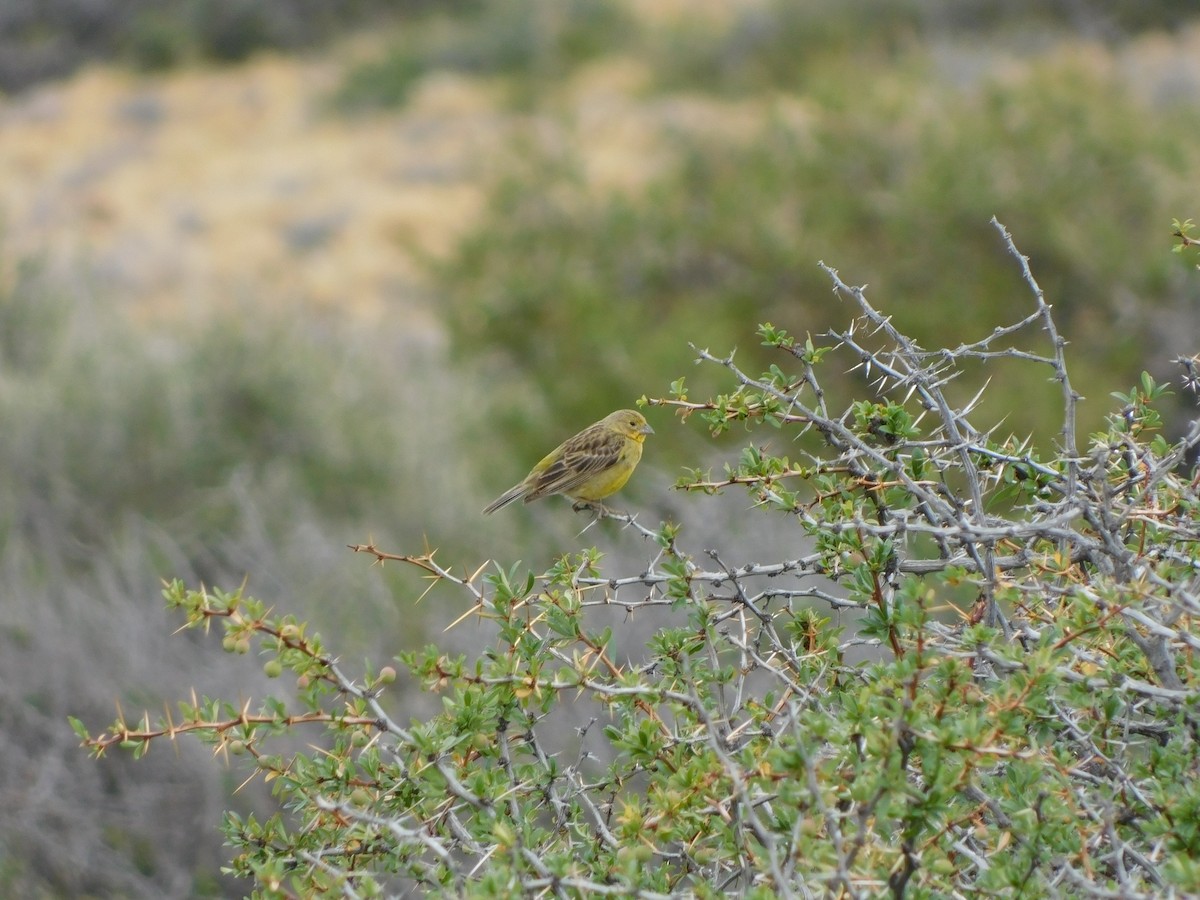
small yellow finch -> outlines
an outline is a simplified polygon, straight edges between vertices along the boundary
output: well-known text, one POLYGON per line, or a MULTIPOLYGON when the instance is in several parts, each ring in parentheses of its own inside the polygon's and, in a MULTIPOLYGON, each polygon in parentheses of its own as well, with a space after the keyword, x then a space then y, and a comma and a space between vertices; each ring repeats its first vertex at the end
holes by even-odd
POLYGON ((644 439, 654 431, 641 413, 633 410, 619 410, 571 437, 536 464, 526 478, 500 496, 482 511, 489 514, 518 499, 528 503, 541 497, 562 494, 579 503, 593 503, 611 495, 625 485, 641 458, 644 439))

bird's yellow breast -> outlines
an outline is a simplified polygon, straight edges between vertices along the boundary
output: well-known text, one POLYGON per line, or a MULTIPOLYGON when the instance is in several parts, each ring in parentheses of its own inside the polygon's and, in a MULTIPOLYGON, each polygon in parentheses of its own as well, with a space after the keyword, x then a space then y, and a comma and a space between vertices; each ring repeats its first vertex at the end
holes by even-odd
POLYGON ((598 473, 576 489, 571 495, 573 499, 590 502, 598 501, 620 490, 629 479, 641 458, 644 436, 639 434, 634 438, 626 438, 618 460, 613 466, 604 471, 598 473))

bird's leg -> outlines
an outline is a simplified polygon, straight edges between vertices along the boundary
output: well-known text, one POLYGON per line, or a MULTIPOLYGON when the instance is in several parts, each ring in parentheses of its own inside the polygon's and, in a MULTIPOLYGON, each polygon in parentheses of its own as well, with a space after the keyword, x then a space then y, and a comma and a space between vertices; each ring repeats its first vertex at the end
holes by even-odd
POLYGON ((576 536, 577 538, 581 536, 594 526, 600 519, 604 518, 604 514, 607 510, 601 504, 589 501, 578 500, 574 500, 572 504, 572 510, 577 512, 588 510, 591 514, 590 519, 587 523, 576 536))
POLYGON ((592 515, 587 525, 579 532, 578 537, 585 533, 602 519, 608 518, 623 522, 627 526, 635 524, 635 517, 631 514, 615 510, 597 501, 586 501, 579 500, 573 501, 572 508, 576 513, 586 510, 590 511, 592 515))

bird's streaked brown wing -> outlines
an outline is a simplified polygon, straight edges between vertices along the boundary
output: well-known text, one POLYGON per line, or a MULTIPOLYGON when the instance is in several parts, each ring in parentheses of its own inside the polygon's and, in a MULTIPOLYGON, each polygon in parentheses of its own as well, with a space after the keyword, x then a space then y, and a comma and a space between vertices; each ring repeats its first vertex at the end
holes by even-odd
POLYGON ((558 459, 539 474, 533 486, 525 496, 525 503, 552 494, 569 495, 592 476, 617 464, 626 440, 624 436, 599 423, 588 428, 565 443, 558 459))

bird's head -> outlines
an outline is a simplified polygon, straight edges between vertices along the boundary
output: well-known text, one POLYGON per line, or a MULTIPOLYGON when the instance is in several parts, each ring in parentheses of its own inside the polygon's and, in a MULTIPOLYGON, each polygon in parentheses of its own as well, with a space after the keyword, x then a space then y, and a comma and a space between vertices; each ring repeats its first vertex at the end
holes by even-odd
POLYGON ((620 410, 611 414, 604 420, 606 424, 624 436, 640 442, 644 441, 646 435, 654 433, 653 429, 641 413, 634 410, 620 410))

